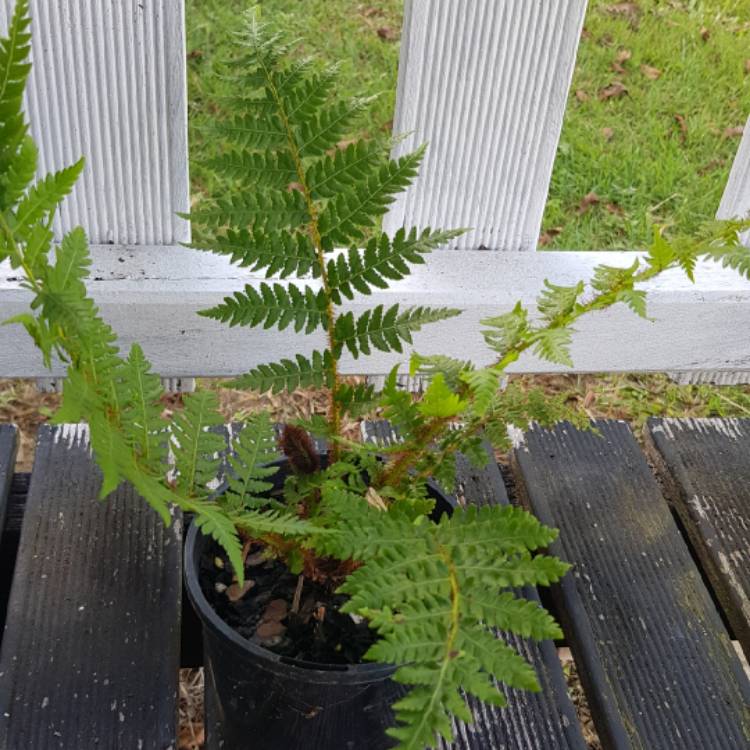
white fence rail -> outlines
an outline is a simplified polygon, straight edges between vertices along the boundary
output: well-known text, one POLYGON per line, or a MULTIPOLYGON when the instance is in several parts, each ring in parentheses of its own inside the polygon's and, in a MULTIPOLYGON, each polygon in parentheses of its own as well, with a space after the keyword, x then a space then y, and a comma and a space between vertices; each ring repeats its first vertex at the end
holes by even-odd
MULTIPOLYGON (((322 343, 316 339, 246 328, 229 330, 195 313, 259 278, 232 267, 224 259, 189 251, 174 244, 187 237, 187 228, 173 213, 187 206, 186 112, 183 0, 34 0, 34 72, 28 103, 46 170, 71 161, 81 152, 89 158, 86 176, 62 214, 61 228, 83 223, 94 241, 91 290, 106 319, 117 329, 124 347, 138 340, 163 377, 228 376, 322 343)), ((462 249, 437 251, 414 275, 362 303, 451 305, 467 310, 462 316, 428 328, 415 338, 415 348, 425 353, 440 352, 487 361, 477 321, 510 309, 517 299, 531 305, 545 278, 564 284, 589 277, 596 263, 628 264, 633 255, 619 252, 527 252, 535 248, 586 0, 407 0, 395 128, 432 141, 423 176, 387 217, 390 229, 401 223, 474 226, 462 249)), ((717 267, 703 267, 693 287, 679 273, 666 276, 651 286, 650 313, 656 322, 643 321, 621 306, 581 322, 573 348, 576 371, 683 371, 736 379, 738 372, 750 373, 750 284, 717 267)), ((39 357, 19 326, 0 327, 0 376, 46 376, 39 357)), ((750 133, 746 132, 720 209, 723 217, 750 211, 750 133)), ((10 268, 0 266, 0 321, 26 308, 28 297, 10 268)), ((384 374, 395 363, 394 357, 379 356, 345 365, 346 372, 384 374)), ((515 371, 553 370, 530 357, 517 362, 515 371)), ((0 0, 0 24, 5 21, 10 0, 0 0)))

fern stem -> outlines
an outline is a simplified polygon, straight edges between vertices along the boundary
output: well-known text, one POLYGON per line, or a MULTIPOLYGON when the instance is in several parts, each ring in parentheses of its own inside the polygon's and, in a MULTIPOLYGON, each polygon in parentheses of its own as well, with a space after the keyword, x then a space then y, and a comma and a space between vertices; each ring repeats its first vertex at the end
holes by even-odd
MULTIPOLYGON (((331 380, 329 402, 329 423, 334 436, 341 436, 341 414, 338 399, 340 383, 336 353, 335 326, 336 318, 326 266, 319 225, 318 211, 311 192, 294 132, 289 121, 283 102, 271 75, 261 55, 257 57, 263 70, 268 88, 272 95, 285 132, 288 146, 310 219, 310 231, 317 258, 321 279, 326 299, 326 328, 329 350, 331 354, 329 370, 331 380)), ((335 462, 339 457, 340 451, 338 443, 334 439, 331 446, 331 461, 335 462)))
POLYGON ((442 559, 448 569, 448 576, 451 592, 450 623, 442 663, 427 707, 422 713, 421 720, 415 727, 412 735, 413 739, 404 747, 408 749, 421 750, 421 743, 414 744, 422 734, 423 728, 430 721, 436 706, 440 702, 443 691, 443 685, 448 677, 448 668, 450 664, 458 655, 455 649, 455 643, 458 635, 460 622, 460 592, 457 572, 455 566, 448 550, 439 544, 438 549, 442 559))

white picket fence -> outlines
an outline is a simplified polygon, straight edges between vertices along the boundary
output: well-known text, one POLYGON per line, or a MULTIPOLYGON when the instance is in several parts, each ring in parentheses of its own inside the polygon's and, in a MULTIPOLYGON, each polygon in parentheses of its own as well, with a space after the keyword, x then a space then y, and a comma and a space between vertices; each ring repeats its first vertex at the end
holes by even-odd
MULTIPOLYGON (((174 214, 189 206, 184 17, 183 0, 33 0, 34 66, 26 104, 42 154, 42 171, 58 168, 85 154, 86 173, 59 215, 58 234, 81 223, 94 244, 90 290, 125 346, 138 340, 164 378, 235 375, 261 363, 324 344, 322 338, 244 328, 230 330, 195 313, 261 277, 233 267, 225 259, 181 248, 190 228, 174 214)), ((535 252, 586 6, 586 0, 406 0, 395 122, 396 132, 411 133, 397 148, 404 151, 427 139, 431 145, 420 177, 387 215, 385 226, 473 226, 454 246, 432 254, 428 264, 388 290, 350 305, 355 310, 381 303, 449 305, 465 309, 463 316, 427 328, 414 341, 420 353, 443 352, 485 363, 489 358, 477 325, 481 318, 509 310, 518 299, 531 304, 545 279, 567 284, 590 276, 596 264, 629 265, 632 252, 535 252)), ((694 379, 736 380, 750 377, 750 284, 711 263, 698 268, 695 286, 675 272, 649 285, 651 323, 617 307, 580 323, 572 352, 577 371, 673 371, 694 379)), ((19 326, 0 327, 0 377, 43 377, 50 374, 19 326)), ((722 218, 750 213, 750 131, 747 127, 718 213, 722 218)), ((29 297, 8 267, 0 266, 0 320, 25 310, 29 297)), ((345 361, 346 373, 385 374, 399 358, 379 353, 365 362, 345 361)), ((514 371, 535 372, 561 369, 528 356, 514 365, 514 371)), ((5 24, 13 0, 0 0, 0 27, 5 24)))

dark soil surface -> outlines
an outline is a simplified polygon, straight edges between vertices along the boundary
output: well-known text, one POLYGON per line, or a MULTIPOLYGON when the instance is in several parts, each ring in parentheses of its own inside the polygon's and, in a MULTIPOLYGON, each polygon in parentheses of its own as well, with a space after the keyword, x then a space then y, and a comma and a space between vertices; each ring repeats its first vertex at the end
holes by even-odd
POLYGON ((208 601, 220 617, 241 636, 268 649, 274 653, 301 661, 337 665, 362 663, 364 653, 377 638, 365 621, 339 611, 347 597, 331 593, 326 587, 307 579, 303 580, 299 592, 300 578, 277 560, 264 558, 262 546, 256 544, 249 549, 245 569, 246 584, 243 592, 235 583, 225 554, 217 544, 210 543, 201 557, 199 579, 201 587, 208 601))

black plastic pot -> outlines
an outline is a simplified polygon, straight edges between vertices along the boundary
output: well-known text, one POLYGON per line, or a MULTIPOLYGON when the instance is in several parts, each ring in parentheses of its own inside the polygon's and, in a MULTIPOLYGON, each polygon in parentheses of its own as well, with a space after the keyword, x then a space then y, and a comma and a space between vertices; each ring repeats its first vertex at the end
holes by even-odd
MULTIPOLYGON (((394 745, 384 730, 393 724, 392 703, 404 693, 404 688, 391 680, 395 668, 384 664, 330 665, 312 664, 280 656, 242 637, 224 622, 211 607, 199 585, 199 565, 204 546, 214 544, 193 525, 188 532, 185 547, 185 579, 188 596, 202 623, 204 646, 204 667, 210 671, 214 690, 213 701, 221 722, 221 747, 225 750, 281 750, 380 750, 394 745)), ((429 492, 436 500, 436 514, 451 511, 455 504, 433 484, 429 492)))

